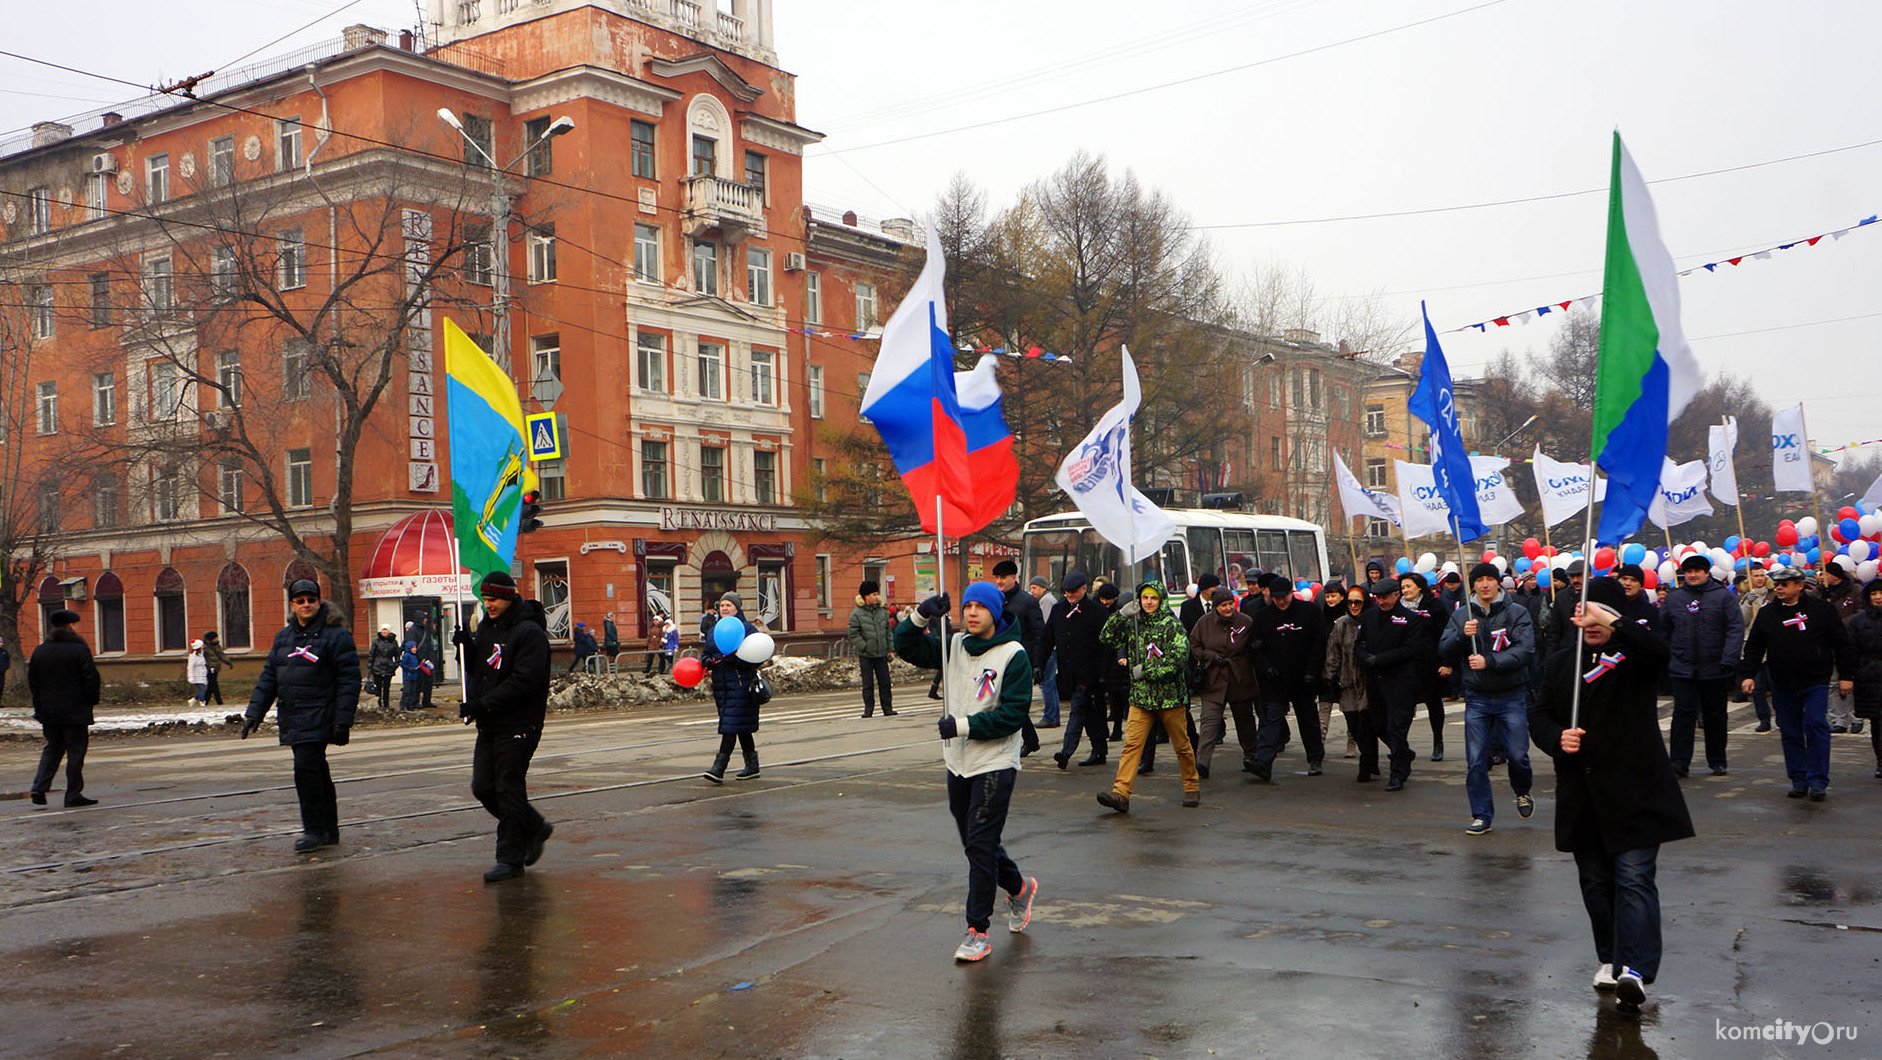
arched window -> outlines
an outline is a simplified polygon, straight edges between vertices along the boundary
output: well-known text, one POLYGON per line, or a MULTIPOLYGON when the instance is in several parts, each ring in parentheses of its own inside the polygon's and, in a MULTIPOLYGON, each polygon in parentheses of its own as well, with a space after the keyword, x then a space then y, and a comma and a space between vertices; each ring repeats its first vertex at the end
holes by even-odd
POLYGON ((94 602, 96 625, 97 651, 101 653, 126 651, 125 630, 124 589, 120 578, 114 573, 108 571, 99 575, 95 583, 94 602))
POLYGON ((228 562, 220 571, 217 581, 220 633, 225 648, 247 648, 252 646, 250 579, 248 573, 240 563, 228 562))
POLYGON ((48 637, 52 629, 51 615, 55 612, 64 609, 66 605, 63 586, 60 579, 55 575, 48 574, 40 583, 37 595, 38 602, 40 606, 42 639, 48 637))
POLYGON ((156 651, 185 651, 189 641, 184 579, 173 567, 166 567, 158 574, 153 591, 156 607, 156 651))

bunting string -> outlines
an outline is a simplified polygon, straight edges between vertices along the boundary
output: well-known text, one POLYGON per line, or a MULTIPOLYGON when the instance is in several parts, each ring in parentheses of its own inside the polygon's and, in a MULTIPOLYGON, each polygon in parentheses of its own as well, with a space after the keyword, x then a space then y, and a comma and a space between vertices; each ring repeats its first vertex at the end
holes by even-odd
MULTIPOLYGON (((962 345, 956 349, 964 353, 1001 356, 1057 362, 1071 362, 1074 358, 1046 351, 1037 346, 1017 347, 1012 348, 1002 347, 962 345)), ((829 339, 846 339, 851 341, 878 340, 882 337, 880 331, 849 333, 827 331, 813 328, 785 328, 790 333, 829 339)))

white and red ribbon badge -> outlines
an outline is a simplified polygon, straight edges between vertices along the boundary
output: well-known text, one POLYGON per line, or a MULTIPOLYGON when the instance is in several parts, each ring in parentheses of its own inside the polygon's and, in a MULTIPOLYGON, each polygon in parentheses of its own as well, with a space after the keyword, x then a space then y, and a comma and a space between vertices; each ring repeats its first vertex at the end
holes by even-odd
POLYGON ((993 668, 987 668, 982 670, 976 682, 977 698, 983 700, 991 698, 999 675, 993 668))
POLYGON ((306 646, 302 646, 294 649, 290 652, 289 658, 302 658, 313 663, 317 663, 320 661, 318 655, 312 651, 310 647, 306 646))
POLYGON ((1591 683, 1615 669, 1618 664, 1625 659, 1624 653, 1614 653, 1598 655, 1596 666, 1583 676, 1584 683, 1591 683))
POLYGON ((502 665, 502 657, 503 645, 497 644, 487 659, 487 666, 493 669, 500 669, 502 665))

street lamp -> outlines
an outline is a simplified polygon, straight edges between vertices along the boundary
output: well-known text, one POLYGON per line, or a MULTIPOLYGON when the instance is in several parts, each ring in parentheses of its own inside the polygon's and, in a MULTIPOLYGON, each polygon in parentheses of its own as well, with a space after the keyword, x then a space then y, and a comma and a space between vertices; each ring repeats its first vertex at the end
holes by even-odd
POLYGON ((508 371, 511 349, 508 315, 509 287, 507 244, 508 225, 510 218, 510 199, 504 181, 509 171, 542 144, 575 128, 573 120, 566 116, 555 118, 547 129, 526 146, 505 166, 500 166, 485 148, 469 136, 458 116, 448 108, 439 108, 437 115, 441 121, 454 130, 489 166, 493 173, 492 224, 493 291, 492 308, 496 326, 495 351, 500 364, 508 371))

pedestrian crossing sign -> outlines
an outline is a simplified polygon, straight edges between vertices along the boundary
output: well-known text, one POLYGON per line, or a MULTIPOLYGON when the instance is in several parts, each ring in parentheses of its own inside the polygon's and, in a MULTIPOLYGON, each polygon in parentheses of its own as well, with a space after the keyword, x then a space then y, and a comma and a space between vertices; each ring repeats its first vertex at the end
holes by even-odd
POLYGON ((533 414, 526 417, 531 462, 540 462, 565 458, 567 447, 567 433, 566 418, 563 413, 552 413, 533 414))

